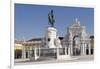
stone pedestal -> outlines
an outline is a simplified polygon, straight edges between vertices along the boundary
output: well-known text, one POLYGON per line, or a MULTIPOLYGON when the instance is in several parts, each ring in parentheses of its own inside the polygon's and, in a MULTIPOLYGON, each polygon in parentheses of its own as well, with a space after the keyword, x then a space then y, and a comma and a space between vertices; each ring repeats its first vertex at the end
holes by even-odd
POLYGON ((57 48, 58 46, 58 49, 61 45, 59 43, 59 46, 55 45, 57 44, 56 41, 57 39, 58 41, 57 32, 56 28, 52 27, 48 27, 46 33, 45 38, 46 38, 45 42, 46 40, 46 44, 45 47, 48 48, 57 48))

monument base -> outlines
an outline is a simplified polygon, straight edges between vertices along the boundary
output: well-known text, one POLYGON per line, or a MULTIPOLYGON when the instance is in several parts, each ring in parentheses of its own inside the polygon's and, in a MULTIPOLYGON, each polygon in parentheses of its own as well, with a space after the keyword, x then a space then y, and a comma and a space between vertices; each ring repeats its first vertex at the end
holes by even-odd
POLYGON ((58 37, 57 34, 57 29, 53 27, 48 27, 46 31, 45 38, 45 48, 58 48, 56 47, 61 48, 62 48, 61 43, 61 42, 58 37))

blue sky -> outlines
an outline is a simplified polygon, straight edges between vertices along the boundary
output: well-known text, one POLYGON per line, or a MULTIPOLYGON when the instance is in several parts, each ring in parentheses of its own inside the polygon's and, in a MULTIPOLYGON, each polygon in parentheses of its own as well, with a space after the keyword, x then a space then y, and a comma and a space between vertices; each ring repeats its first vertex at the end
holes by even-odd
POLYGON ((67 27, 71 25, 75 20, 75 18, 78 18, 80 21, 81 25, 85 25, 87 29, 87 30, 90 34, 94 34, 94 10, 93 8, 89 8, 75 7, 66 7, 54 6, 40 5, 24 4, 15 4, 15 39, 22 40, 23 40, 23 36, 25 40, 31 39, 32 38, 43 37, 47 27, 49 26, 48 23, 48 14, 53 8, 55 19, 55 27, 57 28, 59 36, 65 36, 65 35, 67 32, 67 27))

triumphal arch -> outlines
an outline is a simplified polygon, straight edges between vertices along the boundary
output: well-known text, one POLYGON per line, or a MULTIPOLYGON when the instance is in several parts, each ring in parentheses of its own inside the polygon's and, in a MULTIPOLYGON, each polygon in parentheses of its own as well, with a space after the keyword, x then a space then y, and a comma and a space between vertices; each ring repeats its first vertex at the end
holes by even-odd
POLYGON ((65 46, 69 48, 70 52, 69 51, 70 55, 84 55, 92 53, 91 52, 91 48, 89 47, 91 47, 90 43, 90 39, 86 29, 86 26, 82 26, 80 25, 80 21, 76 18, 73 24, 67 28, 67 33, 64 38, 63 46, 65 46))

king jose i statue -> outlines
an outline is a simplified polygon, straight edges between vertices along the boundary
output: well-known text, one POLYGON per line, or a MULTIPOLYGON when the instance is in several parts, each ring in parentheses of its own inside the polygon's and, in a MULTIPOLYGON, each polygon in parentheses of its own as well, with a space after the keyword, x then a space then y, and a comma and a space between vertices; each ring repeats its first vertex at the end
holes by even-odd
POLYGON ((48 13, 48 21, 50 26, 53 27, 54 27, 55 20, 54 17, 53 11, 52 9, 50 13, 48 13))

